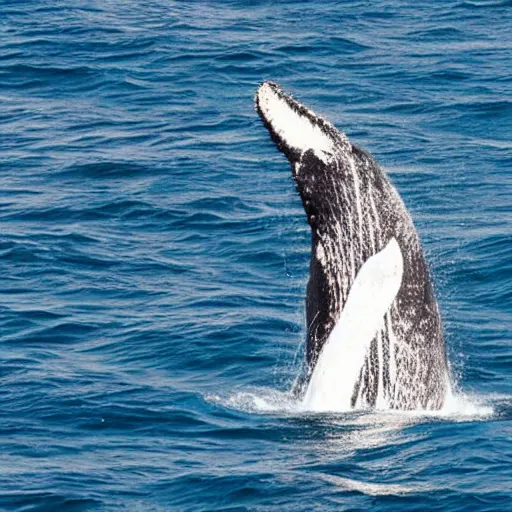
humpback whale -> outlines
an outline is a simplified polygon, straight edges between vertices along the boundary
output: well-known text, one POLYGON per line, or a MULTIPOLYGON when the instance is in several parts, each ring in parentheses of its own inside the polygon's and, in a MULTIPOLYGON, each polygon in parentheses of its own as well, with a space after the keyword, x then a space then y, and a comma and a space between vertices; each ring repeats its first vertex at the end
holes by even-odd
POLYGON ((303 403, 309 410, 344 410, 352 408, 380 408, 406 410, 436 410, 442 407, 450 385, 440 313, 419 238, 407 209, 391 181, 369 153, 351 143, 346 135, 287 94, 276 83, 264 82, 256 92, 255 107, 277 148, 286 156, 311 229, 311 254, 306 303, 307 338, 305 384, 302 390, 303 403))

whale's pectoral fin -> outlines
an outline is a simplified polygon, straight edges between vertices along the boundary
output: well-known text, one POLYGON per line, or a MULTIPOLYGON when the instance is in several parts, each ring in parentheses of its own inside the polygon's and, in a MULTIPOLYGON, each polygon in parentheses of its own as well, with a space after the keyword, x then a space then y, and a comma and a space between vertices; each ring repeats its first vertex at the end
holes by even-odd
POLYGON ((308 386, 304 400, 304 406, 311 410, 332 410, 349 409, 353 391, 370 344, 383 324, 384 315, 390 308, 400 289, 403 275, 403 257, 396 239, 392 238, 385 248, 367 260, 359 271, 352 286, 344 308, 339 319, 322 349, 308 386))
POLYGON ((393 237, 382 250, 368 259, 358 272, 351 289, 343 313, 346 316, 354 315, 360 318, 362 313, 365 320, 363 329, 374 334, 380 325, 385 314, 391 306, 400 288, 403 275, 403 257, 397 240, 393 237))

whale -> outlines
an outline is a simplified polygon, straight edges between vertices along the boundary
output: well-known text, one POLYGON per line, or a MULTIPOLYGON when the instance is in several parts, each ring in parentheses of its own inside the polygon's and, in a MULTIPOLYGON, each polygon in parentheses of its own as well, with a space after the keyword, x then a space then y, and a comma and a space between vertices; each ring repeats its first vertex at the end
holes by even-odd
POLYGON ((451 388, 440 312, 430 274, 417 231, 402 199, 388 176, 368 152, 351 143, 346 134, 299 102, 275 83, 267 81, 260 85, 255 96, 255 108, 275 145, 286 157, 311 230, 311 253, 306 298, 306 317, 307 333, 304 377, 299 392, 305 408, 314 411, 334 411, 356 409, 441 410, 451 388))

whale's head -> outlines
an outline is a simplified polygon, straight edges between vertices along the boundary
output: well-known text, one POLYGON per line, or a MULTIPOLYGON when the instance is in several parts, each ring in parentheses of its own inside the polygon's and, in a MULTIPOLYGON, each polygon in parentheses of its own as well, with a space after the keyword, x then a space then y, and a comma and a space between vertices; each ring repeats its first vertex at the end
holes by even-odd
POLYGON ((256 92, 255 103, 257 111, 279 150, 285 154, 291 165, 294 178, 311 226, 316 227, 327 212, 322 212, 324 200, 319 202, 318 198, 325 198, 336 192, 332 190, 333 174, 341 174, 346 170, 348 160, 352 154, 353 148, 347 137, 326 120, 316 114, 284 92, 276 83, 264 82, 256 92))
POLYGON ((321 160, 328 161, 341 146, 350 144, 345 135, 340 132, 330 123, 310 110, 287 94, 276 84, 272 82, 264 82, 258 89, 255 99, 256 109, 277 146, 286 156, 294 167, 300 161, 302 156, 306 151, 311 150, 321 160))

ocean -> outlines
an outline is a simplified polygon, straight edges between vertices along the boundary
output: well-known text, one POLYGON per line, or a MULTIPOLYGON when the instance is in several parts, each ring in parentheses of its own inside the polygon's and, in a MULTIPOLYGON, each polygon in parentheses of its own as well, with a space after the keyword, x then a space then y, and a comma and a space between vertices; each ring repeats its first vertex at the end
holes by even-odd
POLYGON ((0 11, 0 510, 33 511, 398 511, 507 511, 512 507, 512 7, 510 0, 451 0, 421 4, 410 0, 325 2, 217 1, 3 0, 0 11), (254 93, 264 80, 273 80, 373 154, 398 189, 415 222, 432 273, 442 315, 456 404, 438 414, 372 411, 314 414, 301 411, 290 391, 303 366, 305 343, 305 291, 309 268, 310 230, 286 160, 276 149, 254 110, 254 93))

